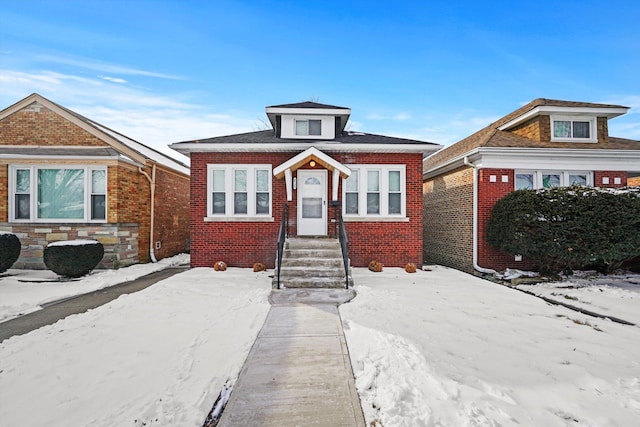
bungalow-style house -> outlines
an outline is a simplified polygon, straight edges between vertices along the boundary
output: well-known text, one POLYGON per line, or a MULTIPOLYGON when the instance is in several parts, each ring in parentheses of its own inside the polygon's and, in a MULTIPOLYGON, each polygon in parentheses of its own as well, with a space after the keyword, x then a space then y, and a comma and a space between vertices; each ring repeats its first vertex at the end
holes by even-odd
POLYGON ((345 130, 352 110, 348 108, 311 102, 266 106, 266 113, 273 129, 176 143, 169 146, 191 158, 191 263, 193 267, 212 266, 218 259, 236 267, 248 267, 256 263, 263 263, 270 268, 274 266, 280 224, 286 211, 288 220, 287 235, 293 237, 307 236, 336 238, 339 218, 343 218, 349 242, 349 257, 353 266, 365 266, 374 259, 388 266, 404 266, 407 262, 422 264, 422 159, 442 146, 436 144, 345 130))
POLYGON ((424 159, 424 246, 426 262, 450 266, 469 272, 489 273, 507 268, 531 268, 528 260, 507 255, 496 250, 485 241, 485 229, 494 204, 508 193, 518 189, 566 186, 574 184, 602 187, 626 187, 629 172, 638 172, 640 168, 640 141, 613 137, 608 134, 608 120, 626 113, 630 109, 625 106, 544 99, 536 99, 468 137, 424 159))
POLYGON ((38 94, 33 94, 0 112, 0 230, 15 233, 22 243, 22 251, 13 268, 43 269, 43 248, 53 241, 94 238, 104 244, 105 254, 99 268, 112 268, 161 259, 187 250, 189 237, 189 167, 172 158, 57 104, 38 94))

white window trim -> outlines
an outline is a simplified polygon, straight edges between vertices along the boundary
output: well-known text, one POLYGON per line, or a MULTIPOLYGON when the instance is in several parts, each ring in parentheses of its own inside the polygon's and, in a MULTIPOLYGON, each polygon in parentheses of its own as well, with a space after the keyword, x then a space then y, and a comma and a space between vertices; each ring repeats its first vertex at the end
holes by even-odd
POLYGON ((597 143, 597 116, 566 115, 565 116, 559 115, 550 115, 551 135, 551 142, 572 142, 593 143, 597 143), (589 138, 577 138, 573 137, 567 138, 562 138, 554 137, 554 121, 589 122, 590 136, 589 138))
POLYGON ((342 197, 343 203, 342 210, 344 221, 390 221, 406 219, 406 165, 400 164, 352 164, 347 166, 353 171, 358 171, 358 214, 346 213, 346 179, 342 179, 342 197), (380 213, 371 214, 367 212, 367 172, 375 170, 380 171, 380 186, 379 193, 380 213), (398 214, 388 214, 389 190, 389 171, 400 171, 401 212, 398 214))
POLYGON ((533 181, 534 189, 543 189, 543 176, 550 174, 560 174, 560 187, 569 186, 569 179, 570 175, 586 175, 587 181, 585 186, 591 187, 594 185, 593 172, 589 171, 574 171, 542 170, 514 170, 514 190, 516 189, 517 181, 516 175, 521 174, 533 174, 533 181))
POLYGON ((272 183, 273 177, 271 164, 207 164, 207 215, 204 219, 205 222, 258 222, 262 221, 267 222, 273 222, 272 212, 273 202, 273 194, 272 183), (233 179, 235 170, 247 170, 247 214, 236 214, 233 212, 234 204, 234 183, 233 179), (267 170, 269 179, 268 182, 269 186, 268 190, 269 194, 269 212, 262 214, 256 214, 256 170, 267 170), (214 214, 212 197, 213 189, 213 170, 225 170, 225 214, 214 214))
POLYGON ((9 221, 17 223, 106 223, 108 216, 108 170, 106 166, 93 166, 69 164, 51 165, 53 164, 39 165, 10 165, 9 170, 8 184, 9 186, 8 197, 9 221), (37 182, 37 171, 45 169, 84 169, 84 218, 65 218, 61 219, 53 218, 38 218, 37 193, 38 195, 37 182), (19 219, 15 218, 15 178, 17 170, 30 170, 30 219, 19 219), (105 172, 105 178, 107 190, 105 193, 105 219, 91 219, 91 196, 95 193, 92 193, 92 171, 101 170, 105 172))

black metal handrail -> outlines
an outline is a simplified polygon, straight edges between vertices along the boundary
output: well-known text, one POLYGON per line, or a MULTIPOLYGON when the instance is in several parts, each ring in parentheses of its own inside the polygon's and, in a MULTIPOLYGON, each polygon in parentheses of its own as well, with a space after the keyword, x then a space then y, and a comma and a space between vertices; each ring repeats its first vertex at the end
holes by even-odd
POLYGON ((289 224, 288 223, 288 207, 285 203, 283 206, 277 245, 277 289, 280 289, 280 279, 281 265, 284 247, 285 242, 288 235, 289 224))
POLYGON ((340 212, 337 213, 338 225, 338 238, 341 246, 343 262, 345 271, 345 280, 346 288, 349 289, 349 277, 348 244, 348 239, 345 225, 342 216, 340 212))

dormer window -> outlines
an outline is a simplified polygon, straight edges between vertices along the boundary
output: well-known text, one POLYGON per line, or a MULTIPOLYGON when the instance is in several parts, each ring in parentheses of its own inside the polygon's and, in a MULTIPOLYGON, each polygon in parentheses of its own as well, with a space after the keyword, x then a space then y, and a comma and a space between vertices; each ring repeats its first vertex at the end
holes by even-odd
POLYGON ((552 128, 552 141, 579 142, 597 142, 596 133, 596 117, 551 116, 552 128))
POLYGON ((321 134, 321 120, 299 120, 295 119, 295 129, 296 135, 301 136, 315 136, 313 135, 320 136, 321 134))

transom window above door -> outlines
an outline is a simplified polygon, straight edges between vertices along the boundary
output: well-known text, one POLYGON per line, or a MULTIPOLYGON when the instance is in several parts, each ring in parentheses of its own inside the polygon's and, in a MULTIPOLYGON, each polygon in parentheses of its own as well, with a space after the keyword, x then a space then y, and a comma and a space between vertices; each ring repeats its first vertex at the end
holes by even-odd
POLYGON ((252 218, 271 217, 272 196, 271 173, 271 165, 237 164, 209 164, 207 177, 207 217, 213 218, 217 217, 224 218, 234 217, 239 218, 252 218))

